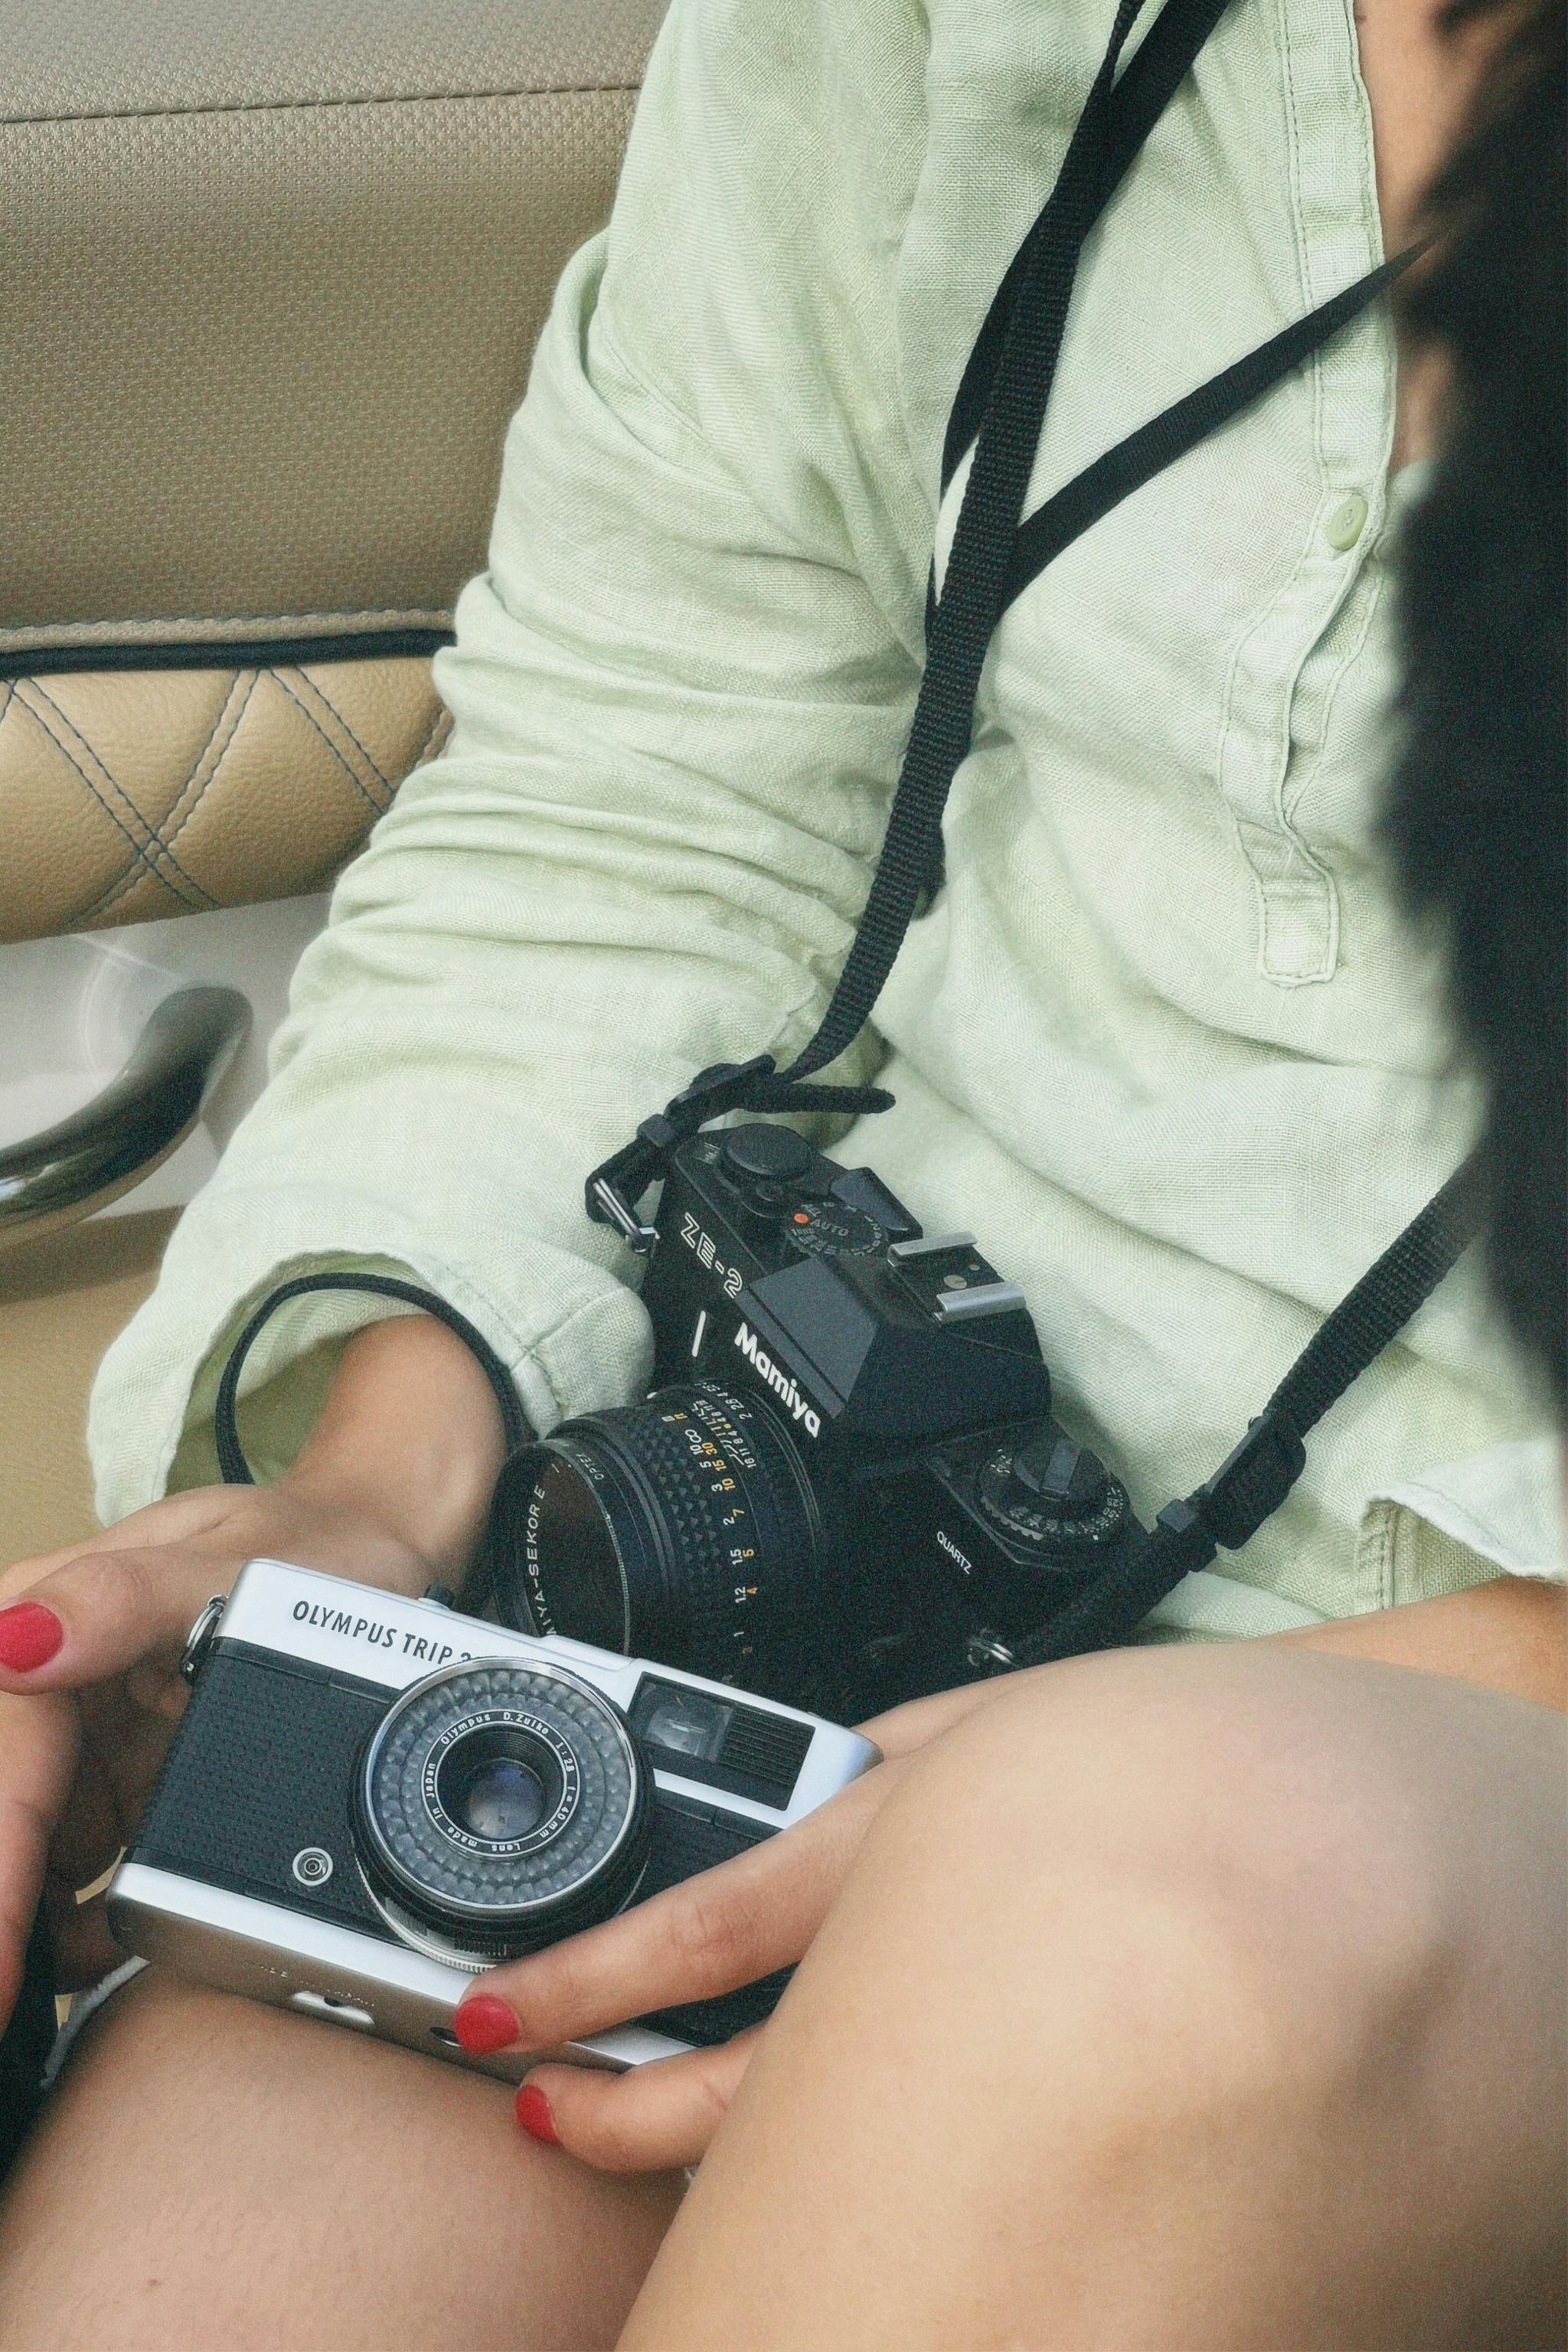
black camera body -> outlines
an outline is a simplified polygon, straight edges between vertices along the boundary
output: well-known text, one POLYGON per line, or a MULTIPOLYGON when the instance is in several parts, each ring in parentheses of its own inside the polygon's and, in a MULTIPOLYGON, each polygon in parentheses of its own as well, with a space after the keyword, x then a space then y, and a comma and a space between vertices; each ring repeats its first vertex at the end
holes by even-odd
POLYGON ((868 1170, 845 1170, 784 1126, 753 1123, 698 1134, 672 1155, 643 1296, 655 1330, 654 1391, 643 1404, 576 1418, 511 1458, 498 1488, 490 1540, 497 1603, 510 1622, 665 1660, 833 1716, 858 1716, 1005 1667, 1014 1642, 1037 1631, 1144 1538, 1120 1482, 1052 1417, 1050 1378, 1024 1299, 963 1233, 930 1236, 868 1170))

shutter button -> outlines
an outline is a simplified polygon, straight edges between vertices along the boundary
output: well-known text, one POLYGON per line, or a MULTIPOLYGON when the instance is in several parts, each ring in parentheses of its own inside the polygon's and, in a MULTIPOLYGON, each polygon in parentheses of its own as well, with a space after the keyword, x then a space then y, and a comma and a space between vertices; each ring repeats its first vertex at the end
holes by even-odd
POLYGON ((758 1123, 741 1126, 726 1132, 721 1139, 721 1160, 729 1173, 760 1184, 776 1185, 803 1176, 816 1158, 811 1147, 792 1129, 758 1123))
POLYGON ((1358 541, 1368 518, 1369 509, 1367 499, 1358 492, 1345 498, 1329 518, 1326 529, 1327 541, 1336 551, 1346 552, 1358 541))

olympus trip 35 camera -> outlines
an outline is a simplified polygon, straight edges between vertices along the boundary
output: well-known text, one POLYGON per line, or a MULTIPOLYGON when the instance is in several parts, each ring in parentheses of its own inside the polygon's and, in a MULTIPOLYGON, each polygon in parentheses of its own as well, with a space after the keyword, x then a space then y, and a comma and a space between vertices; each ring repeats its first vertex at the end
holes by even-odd
POLYGON ((1014 1641, 1040 1628, 1144 1538, 1121 1484, 1051 1417, 1051 1382, 1022 1294, 984 1259, 967 1233, 929 1235, 868 1169, 847 1171, 784 1125, 752 1122, 696 1136, 675 1151, 665 1183, 643 1296, 656 1336, 655 1388, 645 1402, 574 1418, 512 1456, 498 1486, 489 1542, 498 1612, 510 1622, 672 1662, 689 1670, 849 1719, 1007 1666, 1014 1641))
MULTIPOLYGON (((127 1949, 198 1981, 310 2013, 514 2080, 542 2053, 469 2056, 455 2042, 452 2013, 479 1969, 561 1939, 742 1851, 800 1819, 879 1759, 870 1741, 786 1706, 565 1639, 533 1640, 426 1601, 408 1601, 271 1559, 258 1559, 198 1621, 185 1661, 193 1689, 152 1801, 108 1894, 112 1931, 127 1949)), ((647 2017, 552 2054, 619 2068, 729 2037, 772 2011, 783 1974, 731 1995, 647 2017)))

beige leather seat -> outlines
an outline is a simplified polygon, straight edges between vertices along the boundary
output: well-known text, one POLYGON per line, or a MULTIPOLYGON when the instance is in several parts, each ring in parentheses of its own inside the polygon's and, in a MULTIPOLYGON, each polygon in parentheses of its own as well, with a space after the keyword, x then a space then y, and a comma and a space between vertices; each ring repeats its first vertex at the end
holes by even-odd
MULTIPOLYGON (((327 881, 447 727, 428 675, 462 582, 482 564, 504 428, 561 266, 605 215, 661 0, 10 0, 0 53, 0 941, 26 940, 293 896, 327 881)), ((168 1219, 123 1216, 63 1233, 56 1209, 0 1227, 0 1559, 90 1528, 79 1431, 90 1368, 150 1279, 168 1219)))

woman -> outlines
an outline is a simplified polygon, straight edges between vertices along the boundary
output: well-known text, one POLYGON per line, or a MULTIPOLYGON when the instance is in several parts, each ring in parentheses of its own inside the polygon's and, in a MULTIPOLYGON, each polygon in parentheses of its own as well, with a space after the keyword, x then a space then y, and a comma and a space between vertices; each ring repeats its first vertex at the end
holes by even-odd
MULTIPOLYGON (((1261 1639, 1117 1653, 921 1703, 878 1727, 890 1760, 799 1834, 480 1986, 461 2025, 472 2044, 540 2043, 807 1956, 763 2037, 616 2081, 541 2068, 519 2097, 520 2143, 493 2084, 150 1979, 116 1997, 71 2064, 0 2235, 0 2344, 404 2344, 833 2347, 1526 2343, 1561 2327, 1562 1611, 1514 1501, 1531 1415, 1458 1312, 1431 1318, 1255 1558, 1178 1597, 1166 1627, 1261 1639)), ((100 1392, 97 1441, 108 1500, 175 1484, 87 1551, 7 1578, 0 1897, 17 1939, 45 1858, 65 1890, 92 1875, 163 1738, 175 1649, 198 1602, 258 1549, 412 1590, 466 1559, 500 1453, 486 1383, 444 1329, 420 1319, 280 1340, 246 1433, 281 1476, 255 1494, 198 1488, 215 1350, 258 1286, 323 1257, 414 1269, 504 1347, 536 1419, 632 1388, 643 1335, 575 1218, 575 1183, 626 1119, 701 1063, 807 1027, 844 944, 911 696, 940 433, 968 343, 1084 90, 1106 28, 1086 14, 932 10, 928 29, 889 2, 879 12, 678 9, 651 76, 608 252, 571 272, 511 451, 490 580, 471 590, 448 681, 459 737, 359 866, 309 970, 276 1086, 100 1392), (456 1244, 398 1181, 452 1152, 465 1198, 456 1244), (342 1181, 346 1066, 363 1070, 359 1140, 390 1166, 342 1181), (526 1260, 498 1272, 474 1230, 526 1260)), ((1373 322, 1163 487, 998 636, 986 719, 949 829, 949 887, 879 1013, 900 1098, 863 1150, 915 1206, 962 1203, 1028 1288, 1066 1391, 1143 1488, 1203 1473, 1311 1323, 1457 1156, 1471 1106, 1442 1077, 1426 980, 1397 946, 1369 854, 1384 635, 1380 478, 1429 448, 1436 373, 1373 322)), ((1299 0, 1225 22, 1089 252, 1041 466, 1046 487, 1203 373, 1403 242, 1466 85, 1426 14, 1299 0)))

